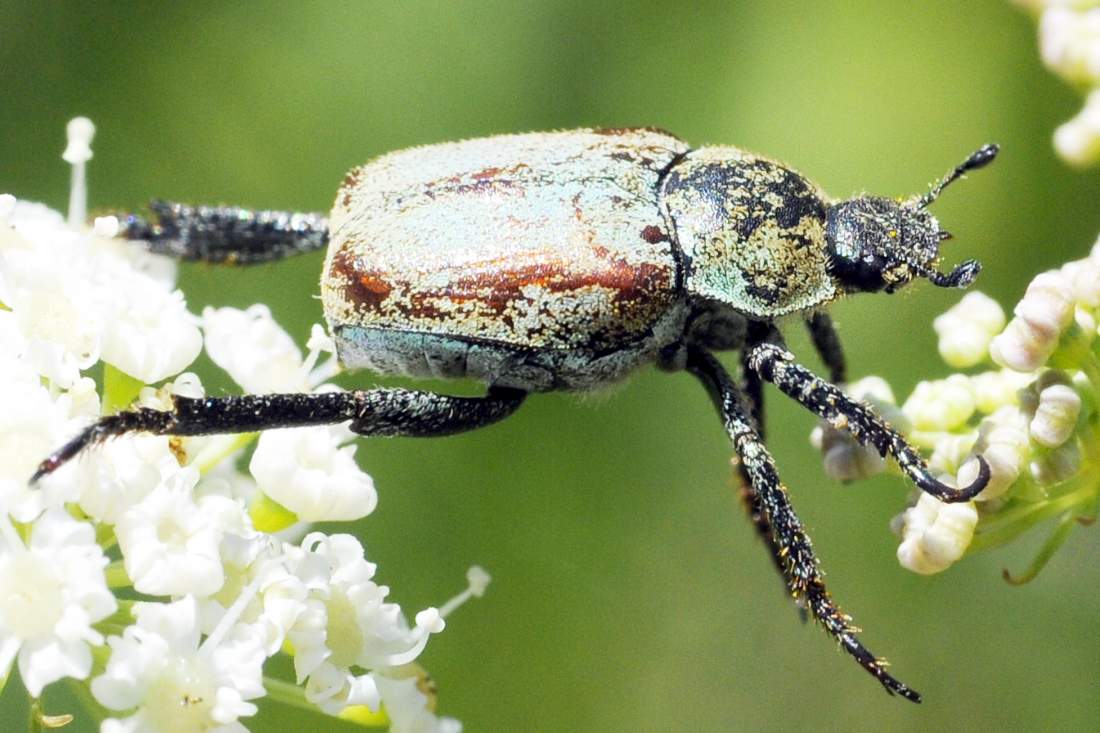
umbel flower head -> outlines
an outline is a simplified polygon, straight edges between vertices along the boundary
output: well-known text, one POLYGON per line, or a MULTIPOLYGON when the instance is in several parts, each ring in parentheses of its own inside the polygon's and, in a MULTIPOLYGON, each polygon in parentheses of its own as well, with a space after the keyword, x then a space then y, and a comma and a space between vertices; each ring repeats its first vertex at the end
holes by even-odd
POLYGON ((354 536, 313 532, 296 545, 270 533, 280 529, 303 535, 309 522, 357 520, 378 504, 373 480, 356 465, 350 432, 341 427, 297 428, 256 435, 179 438, 136 436, 109 442, 30 487, 36 461, 97 417, 132 404, 165 410, 174 395, 203 396, 200 379, 186 371, 203 351, 246 391, 336 390, 325 382, 338 371, 330 338, 315 325, 304 355, 265 307, 208 309, 200 317, 191 312, 175 283, 175 265, 112 237, 119 223, 109 216, 86 228, 85 164, 91 157, 92 123, 80 117, 69 124, 65 158, 74 168, 68 218, 39 204, 0 194, 0 432, 0 685, 15 665, 32 698, 66 677, 85 687, 109 715, 99 726, 103 733, 240 731, 263 699, 412 733, 460 731, 459 722, 435 715, 435 694, 415 661, 455 607, 484 592, 489 575, 472 568, 467 590, 440 607, 421 610, 411 626, 354 536), (295 682, 264 676, 270 658, 284 653, 293 656, 295 682), (238 460, 257 441, 250 464, 238 460))
MULTIPOLYGON (((990 466, 991 478, 984 491, 967 504, 945 504, 923 493, 893 524, 901 539, 897 555, 902 566, 922 574, 941 572, 968 553, 1005 544, 1043 521, 1054 520, 1054 528, 1030 566, 1021 575, 1004 574, 1012 583, 1032 579, 1077 526, 1093 522, 1100 499, 1100 414, 1097 409, 1100 386, 1100 239, 1088 257, 1034 277, 1008 322, 998 303, 976 291, 934 321, 940 353, 947 365, 969 370, 939 380, 920 382, 898 411, 889 388, 880 380, 863 379, 848 387, 853 395, 893 410, 892 422, 915 444, 931 453, 929 463, 948 482, 966 486, 979 470, 975 455, 982 455, 990 466)), ((822 426, 815 431, 814 442, 824 450, 826 472, 844 480, 866 476, 884 468, 847 436, 822 426)))

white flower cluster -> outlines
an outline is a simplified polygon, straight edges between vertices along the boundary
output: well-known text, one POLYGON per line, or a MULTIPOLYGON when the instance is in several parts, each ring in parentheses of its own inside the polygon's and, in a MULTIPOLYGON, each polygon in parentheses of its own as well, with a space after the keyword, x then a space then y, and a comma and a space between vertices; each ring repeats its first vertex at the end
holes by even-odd
MULTIPOLYGON (((922 493, 893 525, 902 539, 897 554, 902 566, 922 574, 941 572, 969 551, 1003 544, 1045 519, 1058 518, 1059 525, 1022 579, 1031 579, 1065 539, 1073 525, 1095 515, 1100 484, 1100 415, 1097 411, 1100 374, 1100 240, 1089 257, 1035 277, 1008 323, 996 301, 973 291, 933 323, 945 363, 972 371, 918 384, 898 413, 888 386, 874 377, 854 382, 848 391, 873 405, 915 445, 930 452, 929 465, 945 483, 958 486, 971 484, 977 477, 979 453, 989 463, 992 479, 974 501, 949 505, 922 493)), ((812 441, 824 452, 827 473, 847 480, 872 474, 874 452, 857 445, 849 436, 819 426, 812 441)))
POLYGON ((424 609, 410 626, 352 535, 312 533, 294 545, 266 533, 302 522, 360 519, 378 502, 373 482, 356 464, 349 430, 325 427, 272 431, 260 436, 247 473, 237 470, 237 458, 255 435, 184 438, 137 436, 112 440, 29 487, 35 464, 101 414, 136 403, 169 410, 173 394, 202 397, 202 384, 185 370, 203 351, 247 391, 312 391, 335 372, 332 342, 315 326, 305 358, 264 307, 209 309, 200 318, 188 311, 182 293, 174 287, 174 267, 133 244, 110 239, 118 222, 100 219, 92 231, 83 228, 83 165, 90 157, 91 122, 72 122, 65 158, 75 166, 71 222, 43 206, 0 195, 0 447, 0 680, 17 664, 27 692, 37 699, 46 686, 63 678, 86 680, 95 699, 113 715, 101 723, 103 733, 174 731, 239 731, 264 695, 308 709, 354 716, 355 705, 384 710, 393 731, 460 731, 458 721, 434 715, 434 698, 407 671, 452 609, 484 591, 489 576, 472 568, 467 591, 440 608, 424 609), (265 662, 280 652, 292 654, 297 685, 264 677, 265 662), (135 590, 149 600, 128 601, 135 590))
POLYGON ((1060 156, 1072 165, 1085 166, 1100 162, 1100 0, 1016 0, 1030 10, 1037 16, 1040 54, 1046 66, 1085 94, 1085 102, 1082 110, 1074 117, 1059 127, 1054 134, 1054 146, 1060 156))

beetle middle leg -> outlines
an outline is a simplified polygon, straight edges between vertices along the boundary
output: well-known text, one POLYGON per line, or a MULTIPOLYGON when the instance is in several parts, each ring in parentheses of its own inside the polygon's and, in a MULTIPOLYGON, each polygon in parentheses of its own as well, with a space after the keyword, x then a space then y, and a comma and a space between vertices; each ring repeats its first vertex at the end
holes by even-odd
POLYGON ((744 403, 744 395, 719 362, 710 353, 692 348, 688 355, 687 369, 703 382, 718 409, 728 436, 737 452, 758 500, 761 511, 771 529, 772 541, 777 548, 782 571, 789 588, 796 598, 804 598, 811 613, 854 659, 880 682, 889 693, 898 694, 914 702, 920 702, 920 694, 886 672, 886 663, 873 655, 858 639, 850 617, 842 612, 829 595, 810 541, 788 498, 786 490, 779 478, 772 458, 762 440, 744 403))
POLYGON ((135 432, 186 436, 250 432, 276 428, 334 424, 349 421, 352 432, 367 436, 392 436, 425 437, 449 435, 482 427, 503 419, 517 410, 527 394, 523 390, 491 387, 485 397, 456 397, 424 391, 390 388, 344 392, 250 395, 210 398, 173 397, 174 408, 169 411, 139 408, 100 418, 42 462, 31 480, 36 480, 58 468, 84 449, 109 438, 135 432))
POLYGON ((121 217, 119 237, 145 242, 150 251, 188 261, 246 265, 267 262, 326 247, 328 242, 327 220, 322 215, 248 209, 239 207, 194 207, 176 203, 154 200, 149 205, 151 220, 135 214, 121 217))
POLYGON ((878 416, 865 404, 849 397, 840 388, 821 379, 795 361, 793 355, 783 347, 773 343, 759 343, 747 349, 747 362, 752 370, 836 428, 846 430, 861 443, 872 445, 883 457, 888 453, 894 457, 903 471, 922 490, 945 502, 969 501, 984 489, 990 479, 990 469, 985 459, 979 456, 979 474, 969 486, 958 488, 947 485, 933 477, 925 461, 900 433, 878 416))

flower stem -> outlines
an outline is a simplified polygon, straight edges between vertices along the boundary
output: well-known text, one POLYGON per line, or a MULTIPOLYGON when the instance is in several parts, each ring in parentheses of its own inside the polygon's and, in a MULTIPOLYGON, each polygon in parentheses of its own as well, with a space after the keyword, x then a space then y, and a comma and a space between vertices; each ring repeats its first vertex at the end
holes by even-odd
POLYGON ((306 699, 304 688, 286 681, 264 675, 263 681, 264 687, 268 693, 268 697, 278 703, 319 714, 320 710, 306 699))

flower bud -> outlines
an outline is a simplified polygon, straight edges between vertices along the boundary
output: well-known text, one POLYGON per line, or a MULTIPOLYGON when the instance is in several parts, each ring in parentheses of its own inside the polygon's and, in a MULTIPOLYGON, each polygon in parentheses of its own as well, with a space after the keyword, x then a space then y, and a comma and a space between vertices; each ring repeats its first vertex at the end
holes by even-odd
POLYGON ((1044 364, 1057 346, 1062 330, 1069 325, 1073 317, 1073 303, 1067 292, 1067 284, 1057 271, 1049 271, 1040 274, 1030 283, 1024 297, 1014 309, 1015 317, 1001 334, 994 338, 990 346, 990 355, 997 364, 1018 371, 1034 371, 1044 364))
POLYGON ((1073 388, 1069 377, 1063 371, 1047 371, 1036 381, 1035 390, 1038 394, 1034 414, 1029 424, 1030 437, 1037 443, 1048 448, 1054 448, 1066 442, 1073 434, 1081 408, 1081 398, 1073 388))
MULTIPOLYGON (((985 501, 1002 496, 1019 477, 1029 456, 1030 450, 1026 416, 1014 407, 1004 407, 982 421, 979 427, 979 438, 973 449, 974 454, 982 455, 990 467, 991 477, 985 489, 976 497, 975 501, 985 501)), ((959 470, 957 479, 959 485, 970 485, 978 476, 979 464, 976 459, 965 461, 959 470)))
POLYGON ((913 424, 914 429, 924 431, 951 430, 965 424, 976 408, 973 392, 967 376, 955 374, 943 380, 925 381, 918 384, 913 393, 903 406, 902 411, 913 424))
POLYGON ((995 335, 1005 327, 1005 316, 999 304, 981 292, 973 291, 962 298, 960 302, 934 320, 933 327, 939 337, 938 348, 943 359, 948 365, 959 368, 974 366, 987 358, 989 345, 995 335))
POLYGON ((979 515, 974 502, 946 504, 928 494, 922 494, 915 506, 909 508, 903 515, 902 541, 897 551, 898 560, 903 567, 920 574, 933 574, 942 571, 961 558, 972 539, 979 515))

